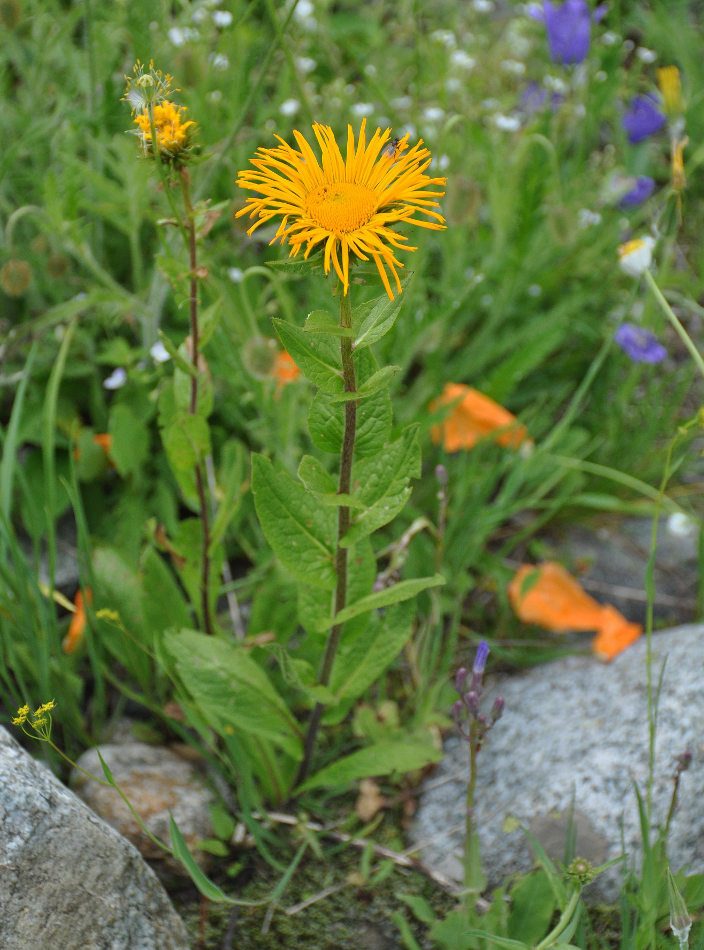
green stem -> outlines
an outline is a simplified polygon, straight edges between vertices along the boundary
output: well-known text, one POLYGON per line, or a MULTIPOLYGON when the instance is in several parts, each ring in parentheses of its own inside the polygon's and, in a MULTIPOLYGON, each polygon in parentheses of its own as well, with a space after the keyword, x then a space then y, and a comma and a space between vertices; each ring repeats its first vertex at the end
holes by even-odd
MULTIPOLYGON (((350 510, 348 506, 341 505, 338 510, 338 533, 335 563, 337 582, 335 594, 334 617, 346 606, 348 573, 348 548, 341 543, 350 526, 350 510)), ((338 494, 350 494, 352 466, 356 431, 357 400, 351 400, 345 403, 345 421, 340 466, 338 494)), ((310 769, 318 731, 324 708, 323 703, 317 702, 312 711, 304 743, 304 756, 295 781, 296 786, 303 782, 310 769)), ((328 686, 344 625, 340 623, 333 626, 326 645, 320 676, 320 685, 328 686)), ((342 368, 345 392, 356 392, 356 384, 352 350, 352 339, 343 335, 340 340, 342 368)), ((339 286, 340 310, 340 327, 351 328, 351 306, 349 298, 339 286)))
POLYGON ((534 950, 546 950, 564 930, 570 921, 577 906, 580 897, 581 889, 576 889, 571 896, 569 901, 559 920, 553 930, 538 944, 534 948, 534 950))
POLYGON ((672 310, 668 302, 662 293, 650 271, 646 270, 645 275, 646 281, 667 318, 668 318, 693 358, 702 376, 704 376, 704 360, 686 331, 672 310))
POLYGON ((470 773, 465 803, 466 810, 465 825, 464 883, 464 893, 465 905, 469 911, 473 910, 486 882, 482 869, 479 841, 474 819, 474 805, 476 778, 476 762, 478 751, 476 736, 470 735, 469 747, 470 773))
MULTIPOLYGON (((193 372, 190 378, 190 396, 189 413, 194 416, 197 412, 199 368, 198 286, 197 267, 197 248, 195 218, 190 195, 190 181, 186 168, 182 167, 179 172, 186 215, 186 226, 189 254, 189 305, 190 327, 193 372)), ((196 488, 198 497, 202 539, 201 574, 200 587, 202 616, 205 633, 212 635, 214 631, 209 600, 210 578, 210 533, 209 514, 202 460, 196 461, 195 472, 196 488)))

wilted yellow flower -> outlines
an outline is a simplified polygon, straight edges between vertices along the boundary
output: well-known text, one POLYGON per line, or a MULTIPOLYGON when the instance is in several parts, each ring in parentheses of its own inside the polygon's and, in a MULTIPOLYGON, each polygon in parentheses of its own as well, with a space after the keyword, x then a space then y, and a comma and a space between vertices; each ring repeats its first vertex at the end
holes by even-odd
POLYGON ((618 247, 619 264, 625 273, 633 277, 640 277, 648 268, 652 261, 652 254, 655 243, 654 237, 648 236, 631 240, 618 247))
POLYGON ((684 168, 683 153, 683 149, 689 144, 689 137, 678 140, 673 138, 671 145, 671 176, 673 188, 679 191, 683 190, 686 185, 686 177, 684 168))
POLYGON ((259 194, 250 198, 236 216, 247 214, 257 220, 247 233, 277 217, 282 217, 272 244, 278 240, 291 246, 290 256, 295 257, 303 247, 306 260, 314 247, 323 244, 325 273, 329 274, 331 263, 347 294, 349 283, 350 256, 366 261, 373 259, 389 297, 394 298, 388 271, 392 275, 398 292, 402 290, 397 270, 404 265, 396 258, 395 249, 413 251, 405 236, 394 231, 390 225, 403 222, 432 229, 443 229, 445 225, 436 198, 444 195, 445 178, 432 178, 425 173, 431 162, 430 153, 421 140, 408 150, 408 134, 402 140, 390 142, 390 130, 377 129, 367 145, 363 119, 356 145, 353 129, 349 125, 344 158, 330 127, 317 123, 312 126, 321 152, 321 161, 299 131, 293 132, 298 148, 293 148, 277 135, 279 146, 272 148, 260 148, 251 162, 255 169, 240 171, 236 184, 259 194))
MULTIPOLYGON (((153 123, 157 144, 157 150, 163 161, 183 160, 185 152, 188 150, 190 138, 195 128, 196 123, 191 120, 183 122, 182 114, 187 109, 165 100, 163 103, 153 106, 153 123)), ((136 115, 134 121, 139 127, 144 150, 148 154, 152 154, 152 129, 149 111, 136 115)))
POLYGON ((31 268, 25 260, 17 259, 11 259, 6 262, 0 271, 0 285, 5 292, 10 296, 15 297, 20 297, 28 290, 31 284, 32 276, 31 268))
POLYGON ((681 81, 679 69, 675 66, 665 66, 657 69, 657 81, 663 100, 664 110, 669 119, 681 115, 684 110, 684 106, 682 98, 681 81))

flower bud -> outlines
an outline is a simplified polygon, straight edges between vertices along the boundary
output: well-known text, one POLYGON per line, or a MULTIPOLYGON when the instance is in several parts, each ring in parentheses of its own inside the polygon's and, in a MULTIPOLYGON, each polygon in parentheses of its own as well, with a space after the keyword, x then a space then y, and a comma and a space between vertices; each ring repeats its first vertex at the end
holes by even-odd
POLYGON ((502 715, 504 707, 504 698, 500 696, 494 700, 490 715, 490 722, 492 726, 502 715))
POLYGON ((467 669, 461 666, 457 671, 455 679, 455 688, 458 693, 462 694, 464 690, 465 683, 468 673, 467 669))

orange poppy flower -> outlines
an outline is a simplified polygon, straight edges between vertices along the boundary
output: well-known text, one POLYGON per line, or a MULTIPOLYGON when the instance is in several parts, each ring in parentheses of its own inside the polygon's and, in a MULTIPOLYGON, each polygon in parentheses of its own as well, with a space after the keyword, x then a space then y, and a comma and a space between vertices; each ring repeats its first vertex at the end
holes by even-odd
POLYGON ((276 382, 276 395, 278 396, 285 385, 296 380, 300 374, 300 371, 293 359, 286 350, 279 350, 276 355, 272 370, 272 375, 276 382))
POLYGON ((439 399, 433 401, 429 407, 431 411, 436 411, 444 406, 453 405, 451 412, 440 424, 431 427, 431 438, 436 445, 441 442, 446 452, 456 452, 462 449, 471 449, 479 440, 492 435, 498 444, 516 449, 523 443, 533 445, 526 429, 510 412, 489 397, 463 384, 447 383, 439 399))
POLYGON ((76 609, 71 619, 67 633, 62 642, 62 648, 64 652, 68 654, 73 653, 82 642, 87 621, 85 603, 92 604, 92 592, 90 588, 85 588, 85 602, 83 592, 79 589, 76 593, 74 600, 75 607, 76 609))
POLYGON ((537 566, 525 564, 519 568, 508 587, 509 598, 516 614, 523 622, 535 624, 555 632, 563 632, 567 630, 596 630, 597 634, 592 643, 592 648, 602 659, 609 661, 638 639, 642 632, 642 626, 628 621, 611 605, 600 604, 587 594, 578 582, 558 563, 549 561, 537 566))

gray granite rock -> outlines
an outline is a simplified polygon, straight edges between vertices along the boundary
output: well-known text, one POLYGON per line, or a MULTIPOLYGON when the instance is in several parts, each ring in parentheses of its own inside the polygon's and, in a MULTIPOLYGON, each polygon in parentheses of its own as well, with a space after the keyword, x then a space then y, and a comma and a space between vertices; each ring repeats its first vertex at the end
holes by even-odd
POLYGON ((49 770, 31 758, 4 729, 0 728, 0 946, 4 950, 28 950, 32 948, 56 948, 62 950, 188 950, 187 932, 157 878, 133 846, 99 818, 55 778, 49 770))
MULTIPOLYGON (((528 870, 534 862, 531 847, 514 819, 527 826, 559 861, 564 857, 569 811, 574 804, 578 852, 596 863, 622 855, 621 833, 629 862, 639 863, 640 837, 634 781, 645 795, 648 771, 648 726, 646 676, 646 642, 644 637, 606 666, 591 657, 571 656, 489 684, 484 697, 488 710, 495 695, 504 695, 505 709, 478 756, 476 815, 484 864, 491 887, 501 883, 510 872, 528 870)), ((682 775, 677 810, 672 821, 668 852, 673 870, 686 865, 693 871, 704 872, 704 754, 702 670, 704 666, 704 625, 698 623, 653 634, 653 682, 656 686, 662 665, 666 663, 659 707, 653 798, 653 823, 664 822, 670 802, 676 757, 688 747, 694 755, 689 770, 682 775)), ((445 759, 423 787, 411 837, 422 861, 460 881, 468 747, 453 737, 447 742, 445 759)), ((614 900, 620 888, 620 866, 615 866, 590 886, 594 898, 614 900)))
MULTIPOLYGON (((213 793, 207 789, 197 768, 197 763, 169 749, 133 740, 100 745, 100 752, 115 780, 129 800, 150 832, 163 841, 170 841, 170 815, 174 818, 194 857, 203 867, 207 867, 209 854, 197 848, 198 842, 213 835, 210 807, 214 800, 213 793)), ((167 854, 154 843, 139 826, 116 790, 86 776, 86 772, 99 778, 104 774, 96 749, 89 749, 76 762, 84 772, 73 770, 70 784, 78 796, 102 818, 134 844, 145 858, 165 861, 171 871, 184 875, 186 871, 180 862, 167 860, 167 854)))

